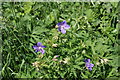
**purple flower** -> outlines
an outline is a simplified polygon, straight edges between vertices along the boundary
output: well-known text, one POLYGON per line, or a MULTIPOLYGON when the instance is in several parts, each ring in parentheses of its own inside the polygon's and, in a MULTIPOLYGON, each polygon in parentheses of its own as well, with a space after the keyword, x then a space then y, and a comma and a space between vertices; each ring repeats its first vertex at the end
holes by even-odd
POLYGON ((46 46, 43 46, 41 42, 38 42, 36 46, 35 44, 33 47, 35 49, 35 53, 36 52, 40 51, 43 55, 45 52, 46 51, 42 48, 46 48, 46 46))
POLYGON ((93 68, 94 64, 90 63, 90 59, 85 59, 85 67, 89 69, 91 72, 92 70, 92 66, 93 68))
POLYGON ((64 35, 66 33, 66 29, 69 29, 71 27, 65 22, 67 21, 65 21, 58 23, 56 26, 58 27, 58 31, 62 32, 64 35))

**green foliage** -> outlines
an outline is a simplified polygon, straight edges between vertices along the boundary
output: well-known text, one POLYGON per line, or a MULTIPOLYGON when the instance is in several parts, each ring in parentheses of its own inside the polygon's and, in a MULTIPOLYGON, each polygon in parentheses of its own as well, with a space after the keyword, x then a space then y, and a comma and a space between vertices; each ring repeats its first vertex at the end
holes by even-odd
POLYGON ((2 35, 3 43, 2 47, 3 67, 1 73, 4 78, 78 78, 82 79, 89 78, 95 78, 102 79, 115 77, 119 77, 118 69, 120 66, 118 63, 118 59, 120 58, 119 52, 116 48, 118 47, 118 25, 117 21, 118 17, 118 9, 120 5, 116 2, 109 2, 105 3, 101 2, 96 2, 92 3, 86 2, 51 2, 47 3, 47 2, 42 3, 38 2, 2 2, 2 9, 3 17, 2 19, 4 27, 2 27, 2 35), (55 28, 56 24, 64 20, 66 20, 71 27, 65 35, 61 33, 55 28), (43 55, 39 52, 35 53, 32 47, 38 42, 42 42, 43 45, 47 46, 45 49, 45 54, 43 55), (94 65, 92 72, 86 69, 84 60, 89 58, 94 65), (52 60, 55 55, 59 55, 56 62, 52 60), (54 47, 53 44, 57 44, 57 47, 54 47), (36 65, 32 64, 36 61, 36 65))

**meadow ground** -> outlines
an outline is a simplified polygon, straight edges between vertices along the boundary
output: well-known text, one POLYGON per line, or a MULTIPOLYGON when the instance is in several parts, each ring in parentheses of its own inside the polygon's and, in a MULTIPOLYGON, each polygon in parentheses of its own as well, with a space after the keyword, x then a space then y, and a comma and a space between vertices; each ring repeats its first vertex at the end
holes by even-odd
POLYGON ((120 71, 118 61, 120 57, 119 54, 120 50, 118 49, 120 42, 118 39, 118 23, 120 23, 119 17, 118 17, 120 9, 120 2, 48 2, 2 2, 2 14, 1 18, 3 27, 1 27, 2 35, 2 48, 1 46, 2 52, 2 67, 1 74, 3 78, 49 78, 47 79, 54 78, 62 78, 66 79, 66 78, 70 79, 75 78, 83 79, 92 78, 94 79, 117 78, 120 76, 119 71, 120 71))

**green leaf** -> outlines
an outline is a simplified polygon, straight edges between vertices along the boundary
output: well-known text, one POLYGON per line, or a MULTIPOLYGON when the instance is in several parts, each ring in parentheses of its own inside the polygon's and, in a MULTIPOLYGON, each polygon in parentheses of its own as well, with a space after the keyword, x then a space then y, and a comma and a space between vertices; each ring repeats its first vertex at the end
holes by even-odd
POLYGON ((25 62, 25 60, 23 59, 21 64, 20 67, 19 72, 21 72, 21 69, 25 62))
POLYGON ((32 35, 33 34, 41 34, 41 33, 49 31, 48 29, 38 26, 37 26, 35 27, 34 27, 32 35))
POLYGON ((73 68, 75 68, 79 70, 82 70, 80 66, 76 65, 73 65, 73 68))
POLYGON ((83 78, 87 78, 89 77, 84 74, 83 73, 82 71, 81 74, 83 77, 83 78))

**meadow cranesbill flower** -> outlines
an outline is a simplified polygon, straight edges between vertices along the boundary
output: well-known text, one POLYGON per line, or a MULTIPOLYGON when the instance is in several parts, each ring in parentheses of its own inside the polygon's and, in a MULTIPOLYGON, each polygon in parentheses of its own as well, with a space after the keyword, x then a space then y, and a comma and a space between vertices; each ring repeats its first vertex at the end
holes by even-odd
POLYGON ((66 29, 69 29, 71 27, 66 23, 68 22, 64 21, 59 23, 55 26, 59 29, 57 30, 61 32, 64 34, 66 33, 66 29))
POLYGON ((42 48, 46 48, 46 46, 43 46, 41 42, 38 42, 37 45, 33 46, 33 48, 35 49, 35 53, 36 52, 40 51, 43 55, 45 52, 46 51, 42 48))
POLYGON ((91 71, 92 71, 92 66, 93 68, 94 64, 90 63, 90 59, 85 59, 85 67, 91 71))

